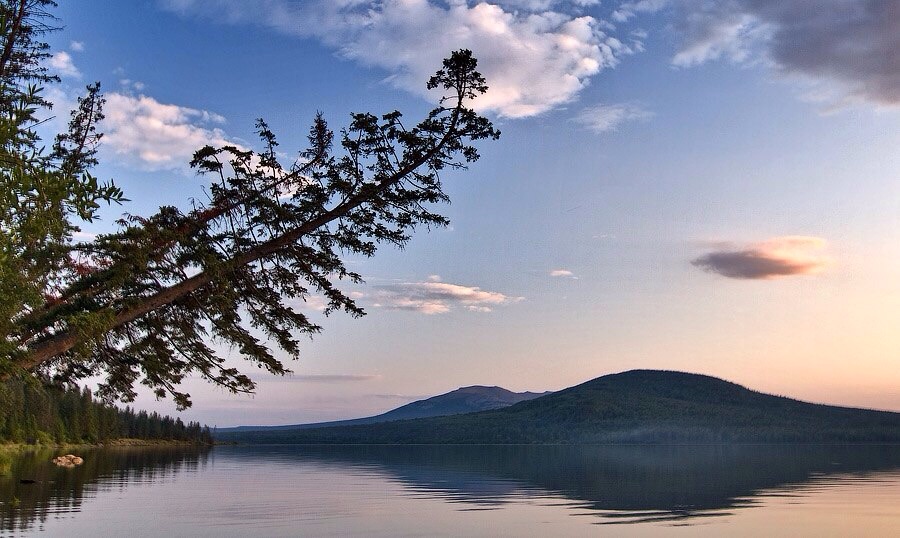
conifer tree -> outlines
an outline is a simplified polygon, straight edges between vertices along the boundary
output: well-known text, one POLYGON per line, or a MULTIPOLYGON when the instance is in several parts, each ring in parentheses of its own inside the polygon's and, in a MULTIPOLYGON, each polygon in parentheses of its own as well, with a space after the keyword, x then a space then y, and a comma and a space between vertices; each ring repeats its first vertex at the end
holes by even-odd
POLYGON ((291 305, 317 292, 327 300, 326 315, 339 310, 358 317, 365 312, 339 287, 340 281, 361 282, 361 276, 347 269, 343 257, 349 254, 372 256, 380 244, 405 245, 416 227, 446 226, 448 220, 434 210, 435 204, 448 201, 441 182, 443 171, 463 168, 480 157, 473 142, 500 136, 489 121, 470 108, 471 101, 488 89, 470 50, 454 51, 426 85, 440 101, 419 123, 409 124, 397 110, 380 116, 358 112, 337 137, 319 113, 309 131, 309 146, 289 165, 279 161, 276 136, 262 119, 256 122, 260 151, 231 146, 199 148, 190 165, 210 179, 209 198, 188 208, 164 207, 149 217, 127 216, 120 221, 120 230, 80 244, 72 241, 79 224, 95 219, 101 203, 123 203, 124 195, 114 184, 100 182, 89 172, 95 164, 103 102, 98 85, 89 85, 72 116, 68 131, 58 136, 51 152, 41 153, 33 126, 47 104, 35 83, 53 83, 53 76, 41 67, 48 48, 39 38, 48 28, 50 0, 0 0, 0 38, 4 47, 0 61, 0 186, 3 195, 0 235, 0 380, 27 373, 65 384, 101 375, 100 398, 133 400, 137 381, 149 386, 160 397, 171 394, 180 408, 190 405, 189 396, 177 388, 186 375, 195 374, 236 393, 253 391, 254 381, 226 363, 209 344, 212 338, 229 346, 250 363, 278 375, 288 371, 272 350, 276 346, 295 359, 300 355, 300 339, 322 329, 291 305))

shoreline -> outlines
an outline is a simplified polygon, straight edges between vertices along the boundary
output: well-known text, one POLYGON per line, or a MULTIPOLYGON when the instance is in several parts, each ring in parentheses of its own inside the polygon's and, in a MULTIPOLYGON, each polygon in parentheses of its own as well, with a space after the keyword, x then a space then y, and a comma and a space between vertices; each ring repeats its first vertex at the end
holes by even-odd
POLYGON ((165 439, 149 439, 121 438, 107 441, 103 443, 79 443, 45 444, 7 443, 0 443, 0 451, 5 451, 10 452, 17 451, 40 450, 44 449, 53 450, 88 449, 109 448, 148 447, 213 447, 216 443, 211 444, 188 441, 165 439))

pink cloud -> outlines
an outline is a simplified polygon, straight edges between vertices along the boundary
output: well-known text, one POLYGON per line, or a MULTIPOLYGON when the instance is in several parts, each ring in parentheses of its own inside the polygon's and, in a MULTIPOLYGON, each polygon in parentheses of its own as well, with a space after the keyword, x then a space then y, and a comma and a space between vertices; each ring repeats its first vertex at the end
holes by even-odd
POLYGON ((739 246, 731 244, 719 244, 715 250, 693 260, 693 265, 709 272, 716 273, 729 278, 764 280, 790 276, 815 274, 820 272, 831 263, 831 259, 823 253, 827 245, 825 240, 817 237, 799 236, 783 236, 739 246))

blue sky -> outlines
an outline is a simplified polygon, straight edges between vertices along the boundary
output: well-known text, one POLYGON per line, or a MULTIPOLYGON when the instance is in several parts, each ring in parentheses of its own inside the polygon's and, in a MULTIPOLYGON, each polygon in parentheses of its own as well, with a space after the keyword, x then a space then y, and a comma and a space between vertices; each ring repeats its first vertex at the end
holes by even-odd
MULTIPOLYGON (((278 134, 286 157, 301 146, 311 118, 320 109, 334 128, 345 124, 350 111, 386 112, 397 108, 413 118, 431 108, 423 84, 451 49, 471 47, 492 90, 477 105, 504 132, 499 142, 482 145, 483 158, 466 172, 447 175, 451 228, 417 233, 403 252, 386 246, 374 259, 351 261, 368 283, 350 288, 370 314, 361 320, 333 314, 286 379, 261 378, 256 397, 238 397, 190 380, 195 406, 184 417, 220 425, 302 422, 362 416, 468 384, 500 385, 515 390, 554 390, 611 372, 640 367, 686 370, 721 376, 757 389, 823 402, 900 410, 900 281, 900 29, 898 1, 835 1, 826 9, 813 1, 737 0, 712 4, 698 1, 498 0, 492 3, 458 0, 308 1, 164 0, 120 3, 83 1, 63 3, 56 12, 65 28, 52 36, 53 67, 63 74, 63 84, 49 91, 60 116, 84 84, 100 79, 108 98, 100 177, 114 177, 133 202, 107 211, 105 221, 84 231, 102 232, 122 210, 146 215, 162 204, 186 205, 204 183, 185 166, 192 152, 204 143, 253 145, 254 118, 264 117, 278 134)), ((139 405, 170 412, 172 405, 142 396, 139 405)), ((316 298, 299 307, 316 312, 316 298)))

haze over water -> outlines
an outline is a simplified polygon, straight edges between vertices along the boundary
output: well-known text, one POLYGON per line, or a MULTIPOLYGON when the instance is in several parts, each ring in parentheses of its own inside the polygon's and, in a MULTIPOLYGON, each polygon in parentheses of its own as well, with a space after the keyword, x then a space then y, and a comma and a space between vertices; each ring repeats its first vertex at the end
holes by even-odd
POLYGON ((249 536, 317 536, 340 535, 393 536, 658 535, 751 536, 776 528, 782 536, 889 536, 900 530, 900 450, 895 446, 700 446, 365 446, 309 447, 293 446, 217 447, 209 451, 129 449, 88 451, 84 466, 70 470, 53 468, 47 451, 21 455, 9 462, 9 474, 0 478, 0 536, 249 536), (36 484, 19 484, 20 479, 36 479, 36 484))

